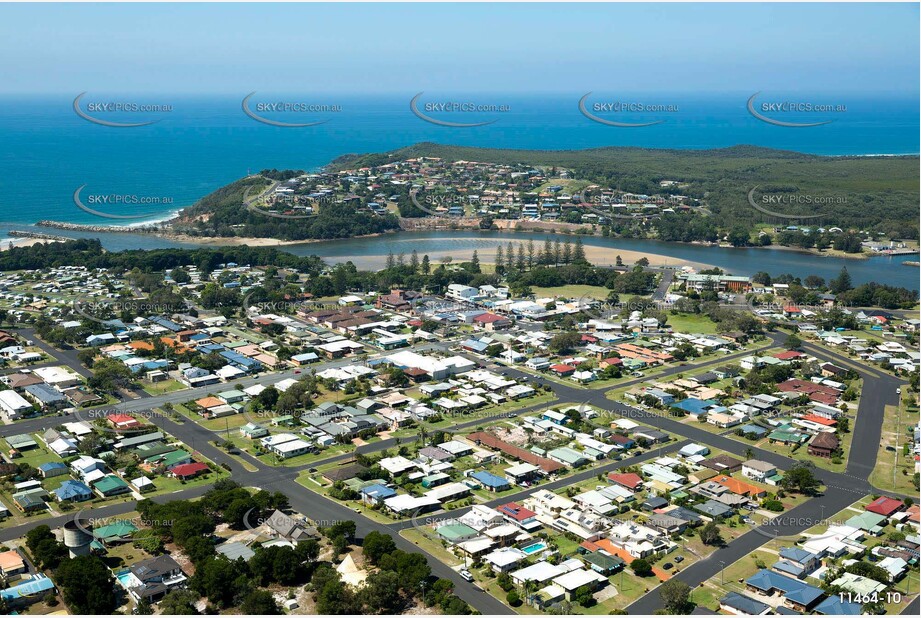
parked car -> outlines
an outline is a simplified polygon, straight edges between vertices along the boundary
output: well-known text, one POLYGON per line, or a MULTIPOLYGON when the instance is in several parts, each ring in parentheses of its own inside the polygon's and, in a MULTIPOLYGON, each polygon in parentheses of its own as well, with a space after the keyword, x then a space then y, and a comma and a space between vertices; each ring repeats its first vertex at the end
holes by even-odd
POLYGON ((466 569, 463 569, 459 571, 460 576, 466 581, 471 582, 474 580, 473 576, 470 572, 470 571, 466 569))

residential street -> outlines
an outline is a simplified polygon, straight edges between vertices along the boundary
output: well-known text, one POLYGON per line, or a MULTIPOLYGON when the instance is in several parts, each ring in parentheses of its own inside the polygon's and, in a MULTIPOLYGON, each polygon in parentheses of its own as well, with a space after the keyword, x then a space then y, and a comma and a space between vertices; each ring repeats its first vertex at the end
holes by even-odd
MULTIPOLYGON (((903 382, 873 367, 858 370, 865 382, 853 431, 862 437, 853 442, 845 473, 818 470, 818 475, 827 488, 823 496, 812 499, 739 537, 707 558, 678 573, 676 577, 694 587, 718 574, 721 569, 749 554, 773 538, 794 536, 870 493, 878 491, 867 480, 876 462, 884 405, 898 403, 896 389, 903 382)), ((187 419, 180 423, 157 414, 151 421, 217 464, 229 466, 234 479, 246 486, 285 492, 295 510, 319 522, 355 520, 359 538, 373 530, 390 534, 404 551, 425 551, 398 534, 414 524, 410 519, 387 525, 371 520, 347 506, 308 489, 296 482, 299 473, 307 468, 350 459, 353 453, 341 454, 296 467, 271 466, 245 453, 238 454, 256 469, 248 472, 232 457, 212 443, 221 435, 187 419)), ((552 387, 559 403, 588 404, 617 416, 642 422, 678 437, 679 441, 648 450, 641 455, 591 468, 540 486, 549 490, 579 483, 598 474, 640 463, 695 441, 744 457, 750 445, 665 416, 616 402, 604 396, 607 388, 587 388, 546 379, 539 381, 552 387)), ((514 614, 514 610, 464 579, 434 556, 428 555, 434 575, 452 580, 460 597, 484 614, 514 614)), ((214 388, 208 387, 136 399, 109 407, 126 412, 153 409, 168 402, 179 403, 205 395, 214 388)), ((0 426, 0 436, 39 431, 61 424, 63 417, 50 416, 0 426)), ((57 527, 73 516, 40 519, 0 531, 0 542, 18 538, 40 523, 57 527)), ((655 588, 627 608, 631 614, 651 614, 663 605, 655 588)), ((133 501, 95 508, 92 515, 97 518, 121 515, 134 509, 133 501)), ((270 384, 295 375, 292 370, 240 380, 244 387, 253 384, 270 384)), ((786 470, 794 460, 756 447, 755 456, 786 470)), ((747 350, 712 358, 693 366, 693 370, 727 363, 753 352, 747 350)), ((803 348, 818 358, 841 363, 851 359, 807 343, 803 348)), ((159 501, 200 497, 209 489, 207 485, 155 498, 159 501)), ((372 453, 399 445, 393 438, 358 447, 357 452, 372 453)), ((460 422, 451 431, 467 430, 505 415, 499 415, 460 422)), ((485 503, 491 506, 527 497, 531 489, 485 503)), ((660 378, 688 371, 691 367, 679 364, 655 375, 660 378)), ((499 369, 510 376, 532 380, 534 375, 507 367, 499 369)), ((426 518, 457 518, 469 509, 460 509, 449 513, 426 514, 426 518)), ((781 345, 785 335, 773 332, 764 347, 781 345)), ((76 355, 58 355, 70 367, 77 370, 76 355)), ((553 405, 546 403, 521 408, 515 415, 553 405)), ((642 383, 650 378, 642 377, 620 383, 617 388, 642 383)), ((335 367, 350 363, 348 359, 321 364, 318 368, 335 367)), ((427 346, 443 347, 445 343, 427 346)))

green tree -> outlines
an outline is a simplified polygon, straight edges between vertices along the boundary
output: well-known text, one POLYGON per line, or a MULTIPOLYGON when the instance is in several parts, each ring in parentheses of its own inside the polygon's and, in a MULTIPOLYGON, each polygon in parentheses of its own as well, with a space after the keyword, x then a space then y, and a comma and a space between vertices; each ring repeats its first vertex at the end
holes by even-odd
POLYGON ((652 574, 652 566, 645 558, 638 558, 631 563, 630 565, 633 571, 637 576, 646 577, 652 574))
POLYGON ((722 545, 723 543, 719 528, 714 521, 710 521, 702 527, 699 534, 702 542, 706 545, 722 545))
POLYGON ((166 615, 193 615, 198 614, 194 604, 199 600, 200 595, 190 589, 176 588, 167 593, 159 603, 158 606, 161 614, 166 615))
POLYGON ((781 487, 787 490, 797 492, 806 495, 812 495, 816 493, 820 485, 819 481, 815 476, 813 467, 805 462, 801 462, 796 464, 789 469, 780 482, 781 487))
POLYGON ((276 602, 271 592, 264 590, 253 590, 246 595, 243 600, 240 607, 244 615, 281 615, 283 612, 276 602))
POLYGON ((380 561, 381 557, 394 551, 396 548, 395 542, 391 536, 377 531, 371 531, 363 539, 362 546, 364 555, 375 565, 380 561))
POLYGON ((115 592, 115 582, 110 571, 99 557, 90 555, 64 560, 54 572, 54 579, 62 593, 63 599, 72 612, 82 614, 112 614, 117 606, 117 598, 115 592))
POLYGON ((400 614, 406 603, 400 592, 403 583, 397 573, 390 571, 379 571, 368 576, 359 594, 359 602, 366 607, 366 613, 395 614, 400 614))
POLYGON ((688 610, 691 589, 689 585, 677 579, 672 578, 660 586, 660 596, 669 614, 684 614, 689 613, 688 610))

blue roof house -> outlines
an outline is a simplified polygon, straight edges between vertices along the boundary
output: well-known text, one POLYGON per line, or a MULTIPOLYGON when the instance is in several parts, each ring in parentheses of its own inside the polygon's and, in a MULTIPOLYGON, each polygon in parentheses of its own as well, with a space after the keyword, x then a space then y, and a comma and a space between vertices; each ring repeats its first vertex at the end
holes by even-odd
POLYGON ((57 489, 53 490, 59 502, 78 502, 88 500, 94 498, 94 493, 88 486, 81 482, 73 480, 65 480, 57 489))

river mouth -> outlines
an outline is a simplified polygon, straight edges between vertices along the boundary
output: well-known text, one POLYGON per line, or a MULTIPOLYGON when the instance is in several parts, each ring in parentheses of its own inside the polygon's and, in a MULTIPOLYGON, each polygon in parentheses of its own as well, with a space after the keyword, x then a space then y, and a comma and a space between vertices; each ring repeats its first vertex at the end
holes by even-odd
POLYGON ((855 259, 816 255, 781 247, 734 248, 633 238, 613 238, 556 233, 460 230, 442 231, 404 231, 367 238, 355 238, 287 245, 279 248, 297 255, 316 255, 331 263, 351 261, 360 269, 377 269, 385 267, 390 253, 397 257, 402 252, 407 260, 414 249, 420 257, 426 253, 435 264, 445 256, 455 263, 470 259, 475 249, 482 263, 494 262, 497 247, 501 245, 506 253, 509 245, 524 245, 526 253, 529 241, 533 242, 536 253, 542 251, 546 240, 575 243, 577 238, 582 241, 588 260, 597 265, 613 265, 620 254, 624 265, 631 265, 640 257, 646 256, 652 265, 676 267, 689 266, 697 268, 718 267, 731 274, 749 276, 762 271, 775 276, 788 273, 801 278, 814 274, 829 280, 838 276, 843 267, 847 268, 855 284, 873 282, 918 290, 918 270, 901 265, 906 256, 872 256, 865 259, 855 259))
MULTIPOLYGON (((482 263, 493 262, 497 247, 524 244, 526 253, 529 240, 533 242, 536 252, 543 250, 545 240, 574 243, 580 238, 590 261, 599 265, 612 264, 620 254, 624 265, 633 265, 638 255, 647 256, 651 264, 673 266, 718 267, 731 274, 747 276, 763 271, 775 277, 786 273, 802 278, 812 274, 829 280, 837 277, 843 267, 847 268, 855 284, 873 282, 915 290, 919 289, 917 269, 903 265, 907 256, 873 256, 866 259, 851 259, 828 256, 824 257, 780 247, 752 248, 733 248, 630 238, 611 238, 558 233, 476 230, 438 230, 434 231, 402 231, 371 237, 327 240, 276 246, 280 250, 303 256, 315 255, 330 263, 352 261, 359 269, 374 270, 385 267, 390 252, 396 257, 402 252, 407 262, 414 249, 420 257, 427 254, 435 265, 446 256, 456 263, 470 258, 474 249, 482 263)), ((99 238, 104 248, 111 251, 176 248, 216 248, 223 244, 189 238, 181 241, 151 234, 82 232, 41 228, 18 224, 6 224, 1 228, 46 232, 71 238, 99 238)))

